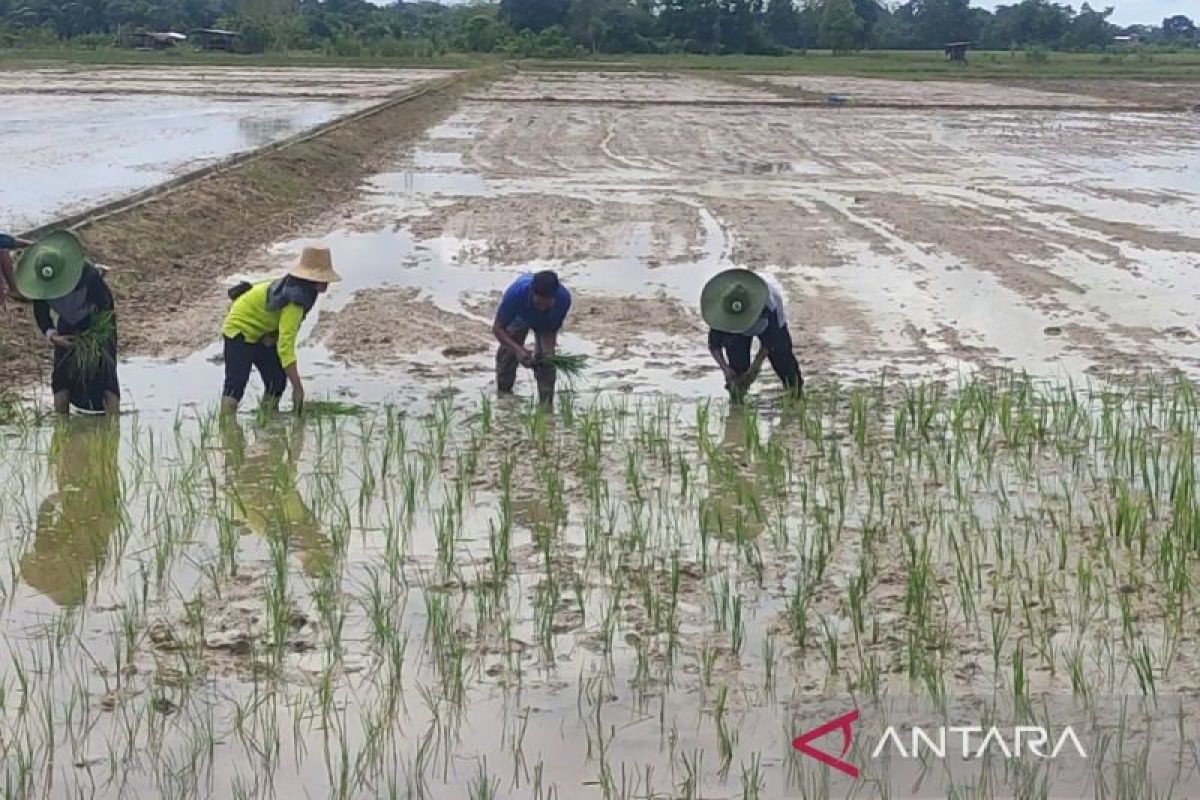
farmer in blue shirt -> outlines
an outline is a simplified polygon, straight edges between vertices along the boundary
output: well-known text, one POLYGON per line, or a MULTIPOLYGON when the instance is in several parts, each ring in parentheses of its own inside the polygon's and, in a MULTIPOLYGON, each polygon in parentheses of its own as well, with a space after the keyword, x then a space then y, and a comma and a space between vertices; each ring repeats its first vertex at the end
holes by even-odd
POLYGON ((0 307, 4 306, 7 297, 11 294, 14 298, 23 299, 16 286, 14 273, 14 269, 10 251, 27 248, 31 243, 4 233, 0 233, 0 307))
POLYGON ((556 373, 552 366, 542 363, 542 357, 555 353, 558 330, 562 327, 571 305, 571 294, 560 282, 557 274, 551 271, 542 271, 535 274, 523 274, 514 281, 504 293, 495 318, 493 333, 500 344, 496 356, 497 389, 502 394, 512 393, 518 364, 533 369, 538 388, 539 402, 548 407, 552 406, 553 402, 556 373), (534 348, 532 352, 524 346, 529 330, 534 332, 534 348))

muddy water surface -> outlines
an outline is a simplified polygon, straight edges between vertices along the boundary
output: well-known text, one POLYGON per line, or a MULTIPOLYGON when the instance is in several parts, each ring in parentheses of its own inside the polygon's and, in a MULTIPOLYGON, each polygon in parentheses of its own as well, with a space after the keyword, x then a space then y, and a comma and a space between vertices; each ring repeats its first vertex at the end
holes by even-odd
POLYGON ((0 226, 20 231, 156 184, 188 170, 283 139, 449 73, 423 70, 244 70, 212 68, 207 69, 11 70, 0 72, 0 95, 6 108, 0 126, 6 159, 0 169, 0 226))
MULTIPOLYGON (((133 360, 122 365, 128 413, 115 432, 98 425, 6 424, 0 519, 10 570, 0 570, 11 659, 0 673, 0 757, 24 794, 402 797, 947 797, 949 785, 896 767, 888 790, 858 748, 850 753, 868 779, 851 786, 791 749, 792 738, 842 708, 890 697, 1048 698, 1082 716, 1121 695, 1196 698, 1195 543, 1194 438, 1198 409, 1190 383, 1148 382, 1069 390, 1131 364, 1194 367, 1198 345, 1185 318, 1198 286, 1185 258, 1197 195, 1186 119, 1151 115, 961 113, 939 117, 894 113, 625 109, 468 103, 322 226, 263 255, 274 275, 308 243, 328 244, 343 275, 306 324, 300 359, 312 399, 334 400, 303 420, 213 417, 221 375, 216 338, 179 363, 133 360), (749 408, 731 411, 721 400, 695 306, 704 279, 733 264, 767 270, 782 281, 810 390, 805 403, 785 408, 767 376, 749 408), (592 355, 590 370, 550 418, 531 412, 527 376, 517 398, 493 399, 489 326, 498 294, 520 269, 554 266, 576 293, 562 348, 592 355), (952 388, 908 381, 962 373, 976 377, 952 388), (1029 380, 989 369, 1007 365, 1049 378, 1029 380)), ((1159 768, 1188 759, 1178 745, 1160 762, 1125 760, 1132 797, 1163 793, 1159 768)), ((1036 765, 1026 793, 1002 770, 958 793, 978 797, 1029 796, 1042 773, 1036 765)), ((1112 749, 1099 748, 1083 779, 1113 778, 1112 749)), ((1144 730, 1108 720, 1109 741, 1145 741, 1144 730)))

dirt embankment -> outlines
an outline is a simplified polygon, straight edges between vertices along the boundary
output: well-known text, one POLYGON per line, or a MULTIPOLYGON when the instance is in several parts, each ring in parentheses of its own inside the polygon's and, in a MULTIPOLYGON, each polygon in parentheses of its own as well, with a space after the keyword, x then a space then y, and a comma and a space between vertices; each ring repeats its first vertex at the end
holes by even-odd
MULTIPOLYGON (((81 226, 78 230, 92 259, 111 268, 109 281, 117 300, 122 355, 168 356, 190 352, 214 335, 225 300, 218 279, 227 274, 255 269, 254 259, 263 247, 316 222, 357 193, 363 179, 395 158, 396 150, 450 114, 460 96, 492 80, 492 71, 465 73, 426 94, 206 178, 133 208, 81 226)), ((0 314, 0 387, 16 387, 30 383, 46 373, 48 367, 45 343, 35 334, 30 306, 11 303, 0 314)))

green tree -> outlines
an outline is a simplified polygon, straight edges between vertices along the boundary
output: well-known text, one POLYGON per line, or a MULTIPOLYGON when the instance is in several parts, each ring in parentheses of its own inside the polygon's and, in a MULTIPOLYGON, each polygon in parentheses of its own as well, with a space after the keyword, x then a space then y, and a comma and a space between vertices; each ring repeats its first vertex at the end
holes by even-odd
POLYGON ((863 21, 855 10, 851 0, 826 0, 820 21, 820 38, 822 45, 836 53, 850 51, 855 45, 863 28, 863 21))
POLYGON ((1163 39, 1173 42, 1190 42, 1195 41, 1197 33, 1196 27, 1190 17, 1180 14, 1163 19, 1161 27, 1163 39))
POLYGON ((801 32, 800 15, 795 6, 793 0, 769 0, 765 13, 764 22, 768 34, 773 42, 780 46, 790 48, 801 48, 805 46, 801 32))
POLYGON ((1113 12, 1113 8, 1109 7, 1102 12, 1094 11, 1086 1, 1072 21, 1068 30, 1062 39, 1061 45, 1065 48, 1079 50, 1094 48, 1102 48, 1111 41, 1115 27, 1108 22, 1108 18, 1113 12))
POLYGON ((862 20, 863 24, 855 43, 856 48, 861 49, 868 46, 874 29, 884 11, 877 0, 852 0, 855 11, 862 20))
POLYGON ((464 45, 467 50, 477 52, 490 52, 496 49, 504 34, 504 29, 493 16, 481 11, 473 14, 467 19, 464 28, 464 45))
POLYGON ((500 0, 501 13, 516 31, 529 30, 536 33, 553 26, 560 26, 565 22, 569 6, 569 0, 500 0))
POLYGON ((926 47, 937 48, 949 42, 960 41, 975 41, 978 33, 974 26, 975 19, 969 6, 969 0, 918 0, 915 4, 915 30, 920 44, 926 47))

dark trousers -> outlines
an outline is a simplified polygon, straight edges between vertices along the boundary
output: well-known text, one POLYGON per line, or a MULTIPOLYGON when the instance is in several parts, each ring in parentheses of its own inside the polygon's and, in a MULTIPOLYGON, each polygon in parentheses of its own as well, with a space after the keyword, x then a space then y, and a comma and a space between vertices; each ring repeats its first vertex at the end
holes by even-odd
MULTIPOLYGON (((804 385, 800 367, 794 355, 792 340, 787 326, 770 325, 758 338, 767 351, 769 360, 773 369, 786 389, 798 394, 804 385)), ((726 359, 732 369, 740 376, 749 371, 751 364, 751 349, 754 336, 727 335, 723 336, 723 347, 726 359)))
MULTIPOLYGON (((117 344, 115 330, 112 337, 107 343, 104 355, 94 375, 77 375, 70 349, 57 346, 53 347, 51 375, 51 390, 53 394, 69 392, 71 405, 83 411, 104 411, 104 396, 109 393, 120 397, 120 389, 117 370, 117 344)), ((77 329, 60 329, 66 336, 77 333, 77 329)))
MULTIPOLYGON (((510 393, 514 387, 519 362, 516 356, 504 345, 499 345, 496 355, 496 368, 497 388, 500 393, 510 393)), ((538 390, 539 402, 548 405, 553 403, 556 379, 556 371, 552 366, 538 365, 533 368, 538 390)), ((529 333, 529 328, 512 324, 507 328, 508 332, 519 344, 523 345, 529 333)), ((535 333, 535 357, 540 355, 540 341, 535 333)))
POLYGON ((244 395, 252 367, 257 370, 264 384, 264 398, 281 398, 288 381, 274 344, 254 343, 246 342, 242 335, 233 338, 224 337, 224 365, 225 373, 223 396, 240 401, 244 395))

